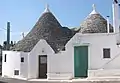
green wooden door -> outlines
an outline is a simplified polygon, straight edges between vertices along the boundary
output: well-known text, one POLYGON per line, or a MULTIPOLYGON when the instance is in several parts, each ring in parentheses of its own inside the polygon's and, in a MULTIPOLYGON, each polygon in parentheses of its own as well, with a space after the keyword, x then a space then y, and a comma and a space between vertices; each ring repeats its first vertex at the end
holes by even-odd
POLYGON ((75 47, 74 48, 74 76, 77 77, 87 77, 88 63, 88 46, 77 46, 75 47))

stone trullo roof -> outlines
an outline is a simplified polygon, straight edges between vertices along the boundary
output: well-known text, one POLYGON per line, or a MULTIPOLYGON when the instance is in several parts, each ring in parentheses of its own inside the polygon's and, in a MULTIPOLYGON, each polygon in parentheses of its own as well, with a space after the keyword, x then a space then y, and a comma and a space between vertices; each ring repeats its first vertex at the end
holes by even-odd
POLYGON ((29 52, 31 51, 40 39, 45 39, 47 42, 52 48, 55 52, 59 52, 58 51, 63 49, 65 45, 70 38, 73 37, 74 33, 69 29, 66 27, 62 27, 55 17, 54 16, 47 7, 40 18, 39 19, 31 31, 20 41, 18 41, 18 43, 12 48, 10 49, 13 50, 20 51, 29 52))
MULTIPOLYGON (((106 33, 107 31, 107 20, 100 15, 96 10, 94 4, 93 6, 93 10, 83 22, 81 23, 79 32, 86 33, 106 33)), ((112 32, 113 32, 113 28, 111 24, 109 24, 109 31, 112 32)))

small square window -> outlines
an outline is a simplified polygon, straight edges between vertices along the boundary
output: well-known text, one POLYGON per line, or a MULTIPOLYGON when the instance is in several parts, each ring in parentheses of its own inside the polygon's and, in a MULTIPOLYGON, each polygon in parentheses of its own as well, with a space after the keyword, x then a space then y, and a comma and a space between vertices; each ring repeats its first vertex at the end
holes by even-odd
POLYGON ((24 57, 21 57, 21 62, 24 62, 24 57))
POLYGON ((19 75, 19 70, 14 70, 14 75, 19 75))
POLYGON ((6 62, 7 53, 6 55, 5 53, 4 58, 4 62, 6 62))
POLYGON ((104 48, 103 51, 103 58, 110 58, 110 48, 104 48))
POLYGON ((41 57, 40 58, 40 63, 42 64, 46 64, 47 62, 47 57, 43 57, 45 56, 41 57))

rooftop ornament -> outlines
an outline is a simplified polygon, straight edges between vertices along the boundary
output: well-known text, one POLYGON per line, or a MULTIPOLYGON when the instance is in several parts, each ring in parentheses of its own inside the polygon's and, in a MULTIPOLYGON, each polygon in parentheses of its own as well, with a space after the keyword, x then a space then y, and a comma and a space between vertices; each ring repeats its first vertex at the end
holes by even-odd
POLYGON ((44 12, 50 12, 49 7, 48 3, 47 5, 46 3, 46 7, 44 12))
POLYGON ((96 7, 94 3, 92 6, 93 10, 90 14, 90 15, 93 14, 98 14, 97 10, 96 12, 96 7))

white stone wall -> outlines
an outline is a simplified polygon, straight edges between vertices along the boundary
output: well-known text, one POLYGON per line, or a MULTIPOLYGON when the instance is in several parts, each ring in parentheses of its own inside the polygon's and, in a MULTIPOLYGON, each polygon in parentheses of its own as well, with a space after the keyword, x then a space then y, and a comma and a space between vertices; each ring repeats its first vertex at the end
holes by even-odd
POLYGON ((3 56, 2 63, 2 76, 12 77, 16 77, 14 75, 14 70, 19 70, 20 72, 20 52, 13 51, 15 52, 11 51, 3 51, 3 53, 2 58, 3 56), (5 56, 4 58, 5 55, 6 53, 6 62, 4 62, 5 56))
POLYGON ((46 56, 53 54, 54 54, 54 52, 52 48, 50 46, 46 41, 42 39, 42 40, 39 41, 29 54, 28 61, 29 62, 28 67, 28 78, 38 78, 39 70, 38 71, 39 67, 38 69, 39 66, 38 61, 39 63, 38 58, 39 60, 39 55, 48 55, 46 56), (44 51, 44 52, 43 53, 43 51, 44 51))
MULTIPOLYGON (((119 52, 120 48, 116 45, 116 37, 114 33, 108 34, 104 33, 102 34, 96 33, 98 34, 83 34, 77 33, 68 43, 66 46, 67 50, 71 50, 69 52, 70 54, 68 55, 73 54, 70 56, 74 56, 74 46, 87 45, 88 45, 89 48, 88 51, 89 49, 88 54, 89 52, 88 57, 89 57, 88 61, 89 63, 89 67, 90 71, 92 69, 97 69, 104 68, 104 65, 111 60, 116 56, 120 55, 120 50, 119 52), (111 50, 111 58, 107 59, 104 59, 103 56, 103 48, 110 48, 111 50)), ((115 68, 119 66, 115 64, 117 64, 119 60, 115 60, 117 61, 114 61, 114 64, 109 66, 110 67, 105 67, 108 68, 115 68)))
MULTIPOLYGON (((85 34, 77 33, 66 45, 65 51, 62 51, 56 54, 55 54, 53 50, 48 44, 45 40, 40 40, 30 53, 19 52, 13 51, 3 51, 3 70, 2 68, 3 75, 1 76, 17 77, 15 76, 14 75, 14 70, 20 70, 20 74, 19 77, 30 78, 38 78, 39 70, 38 66, 39 66, 38 62, 38 57, 41 55, 47 55, 47 73, 48 79, 69 79, 74 78, 74 46, 88 45, 88 60, 89 76, 91 76, 96 73, 96 75, 100 75, 98 71, 91 71, 94 70, 105 69, 106 71, 108 70, 112 71, 111 70, 119 69, 115 72, 119 71, 120 67, 120 65, 118 64, 120 60, 120 47, 116 45, 116 37, 114 33, 107 34, 105 33, 101 34, 95 33, 97 34, 85 34), (107 59, 104 59, 103 56, 103 48, 110 48, 111 50, 111 58, 107 59), (7 60, 8 61, 4 62, 4 55, 7 54, 7 60), (21 63, 21 57, 24 57, 24 63, 21 63)), ((99 72, 103 72, 105 71, 101 71, 99 72)))
POLYGON ((1 56, 3 56, 2 65, 2 75, 3 77, 8 76, 6 77, 20 78, 27 78, 28 76, 28 65, 27 67, 28 63, 28 53, 13 51, 3 51, 3 55, 1 56), (14 70, 19 70, 19 75, 14 75, 14 70), (24 57, 24 62, 21 62, 21 57, 24 57), (4 62, 5 56, 4 58, 5 55, 6 53, 6 62, 4 62))
POLYGON ((24 62, 21 62, 20 65, 20 77, 24 78, 28 78, 28 54, 30 53, 22 52, 21 51, 21 56, 19 57, 24 57, 24 62))
POLYGON ((116 44, 116 35, 113 33, 102 33, 98 34, 100 33, 90 34, 85 34, 77 33, 66 45, 66 51, 61 53, 59 53, 55 55, 51 55, 48 57, 49 61, 48 62, 49 66, 48 69, 49 67, 48 78, 51 79, 71 79, 71 77, 74 78, 74 46, 81 46, 88 45, 88 66, 89 70, 93 70, 104 69, 102 68, 107 69, 120 69, 120 65, 119 67, 118 63, 120 60, 120 58, 119 59, 118 57, 120 57, 120 47, 119 48, 116 44), (103 48, 110 48, 111 50, 111 58, 107 59, 103 58, 103 48), (63 75, 63 72, 66 72, 66 71, 69 72, 70 72, 69 75, 66 73, 67 74, 64 73, 63 75), (114 59, 115 57, 117 56, 117 58, 117 59, 114 59), (112 61, 112 58, 113 59, 115 60, 112 61))
POLYGON ((2 75, 3 77, 8 76, 6 77, 21 78, 38 78, 38 72, 39 74, 38 70, 39 72, 38 67, 39 66, 38 61, 39 55, 49 55, 54 54, 54 52, 50 46, 49 46, 45 40, 40 40, 30 53, 25 52, 9 51, 3 51, 3 58, 2 63, 3 61, 2 68, 2 75), (14 76, 14 70, 19 70, 19 72, 20 74, 16 76, 15 74, 14 76), (7 54, 6 61, 5 63, 4 61, 4 55, 7 54), (21 62, 21 57, 24 57, 24 62, 21 62), (43 51, 44 49, 44 53, 43 51))
POLYGON ((72 66, 73 62, 72 64, 73 61, 71 57, 68 57, 70 56, 66 53, 68 52, 63 51, 61 52, 60 52, 57 54, 53 55, 49 55, 48 58, 48 79, 71 79, 73 76, 73 68, 72 66))

